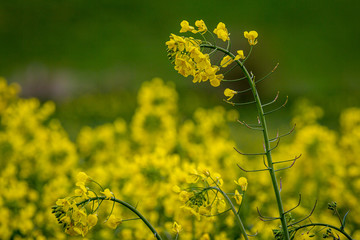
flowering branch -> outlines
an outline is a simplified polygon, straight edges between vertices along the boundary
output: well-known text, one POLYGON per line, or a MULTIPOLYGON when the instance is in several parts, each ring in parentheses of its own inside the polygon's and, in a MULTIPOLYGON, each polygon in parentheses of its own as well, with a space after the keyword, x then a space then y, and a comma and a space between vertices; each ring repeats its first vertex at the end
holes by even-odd
POLYGON ((110 199, 105 196, 100 196, 98 197, 94 197, 87 199, 84 200, 78 203, 77 202, 77 206, 82 206, 80 205, 86 204, 92 201, 107 200, 115 202, 113 203, 118 203, 124 206, 138 216, 151 231, 154 235, 156 239, 161 240, 162 240, 160 236, 156 230, 146 218, 134 207, 128 203, 121 200, 114 198, 116 197, 111 197, 110 199))

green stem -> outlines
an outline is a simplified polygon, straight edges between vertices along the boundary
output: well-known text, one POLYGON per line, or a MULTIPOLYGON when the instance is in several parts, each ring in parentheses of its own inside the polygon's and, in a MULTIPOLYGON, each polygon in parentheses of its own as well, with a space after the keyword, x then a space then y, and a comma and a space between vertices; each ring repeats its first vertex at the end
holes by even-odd
POLYGON ((309 224, 300 226, 294 229, 295 233, 299 230, 303 228, 305 228, 315 226, 323 226, 334 229, 335 230, 341 233, 350 240, 353 240, 353 238, 347 233, 343 230, 341 230, 341 229, 334 226, 328 224, 318 223, 311 223, 309 224))
MULTIPOLYGON (((290 240, 289 232, 286 219, 282 201, 273 165, 272 157, 270 147, 270 143, 268 133, 267 125, 264 113, 258 92, 257 91, 255 84, 248 71, 244 65, 241 61, 237 60, 237 63, 243 72, 247 79, 252 91, 254 97, 258 112, 259 121, 262 126, 263 130, 263 135, 265 147, 265 154, 267 158, 268 166, 271 179, 278 207, 278 211, 280 216, 281 223, 284 234, 284 240, 290 240)), ((235 58, 235 55, 223 48, 212 45, 200 45, 206 48, 215 49, 227 54, 233 58, 235 58)))
POLYGON ((102 196, 98 197, 95 197, 87 199, 81 202, 77 203, 78 206, 90 201, 103 200, 109 200, 120 204, 124 206, 137 215, 145 224, 152 232, 156 238, 156 239, 161 240, 162 240, 160 236, 155 229, 145 217, 135 208, 129 204, 116 198, 112 197, 109 199, 106 198, 106 196, 102 196))
POLYGON ((218 187, 208 187, 204 190, 208 189, 212 189, 217 191, 221 193, 224 197, 230 206, 230 207, 236 218, 238 224, 240 228, 240 230, 243 235, 245 239, 245 240, 249 240, 249 239, 244 226, 240 217, 232 202, 225 192, 220 188, 218 187))

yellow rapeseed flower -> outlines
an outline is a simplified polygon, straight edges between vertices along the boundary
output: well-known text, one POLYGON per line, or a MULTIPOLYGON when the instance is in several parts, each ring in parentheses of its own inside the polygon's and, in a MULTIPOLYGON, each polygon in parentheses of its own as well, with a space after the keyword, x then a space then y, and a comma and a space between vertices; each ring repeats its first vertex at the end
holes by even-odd
POLYGON ((195 33, 199 32, 203 34, 207 31, 207 28, 203 20, 198 20, 195 22, 195 26, 199 27, 198 28, 198 30, 197 31, 193 31, 193 33, 195 33))
POLYGON ((237 95, 237 92, 231 89, 227 88, 224 90, 224 95, 229 98, 226 100, 229 100, 233 98, 236 93, 237 95))
POLYGON ((172 231, 177 234, 179 234, 183 229, 181 225, 176 222, 173 223, 172 231))
POLYGON ((188 21, 184 20, 180 23, 181 27, 180 33, 184 33, 189 31, 193 31, 194 29, 194 27, 190 26, 188 21))
POLYGON ((248 39, 249 44, 252 45, 252 46, 257 44, 257 42, 256 38, 258 37, 258 33, 256 31, 252 31, 248 32, 246 31, 244 32, 244 36, 247 40, 248 39))
POLYGON ((189 200, 194 194, 192 192, 182 191, 179 193, 179 200, 183 202, 185 202, 189 200))
POLYGON ((69 210, 68 209, 71 207, 71 203, 66 199, 59 199, 56 201, 56 205, 61 207, 63 208, 65 212, 69 210))
POLYGON ((107 188, 103 191, 99 193, 101 193, 105 195, 106 197, 106 199, 111 199, 112 196, 113 198, 113 193, 107 188))
POLYGON ((206 233, 202 235, 200 239, 201 240, 210 240, 211 239, 208 233, 206 233))
POLYGON ((237 53, 237 55, 236 55, 234 60, 245 59, 244 53, 243 50, 238 50, 237 53))
POLYGON ((215 172, 213 175, 213 180, 214 180, 216 185, 221 186, 223 185, 223 180, 220 174, 215 172))
POLYGON ((223 74, 219 74, 217 75, 216 75, 210 79, 210 84, 214 87, 218 87, 223 79, 224 78, 223 74))
POLYGON ((77 175, 77 180, 78 184, 80 182, 84 183, 84 184, 90 180, 90 177, 84 172, 79 172, 77 175))
POLYGON ((115 215, 111 215, 107 220, 105 224, 107 224, 105 225, 112 229, 116 229, 118 225, 122 223, 122 219, 114 216, 115 215))
POLYGON ((237 191, 239 190, 235 190, 235 194, 234 197, 237 204, 240 205, 242 202, 243 196, 237 191))
POLYGON ((77 182, 76 185, 77 186, 80 188, 75 189, 75 195, 78 196, 82 196, 86 197, 88 192, 87 188, 85 187, 84 182, 77 182))
POLYGON ((223 40, 224 42, 230 39, 229 36, 228 30, 226 28, 225 24, 221 22, 219 24, 218 22, 217 28, 215 28, 213 32, 217 35, 218 38, 223 40))
POLYGON ((87 216, 87 220, 89 228, 91 228, 97 224, 98 218, 96 214, 91 214, 87 216))
POLYGON ((177 185, 174 185, 172 188, 172 190, 176 193, 180 193, 181 192, 181 188, 177 185))
POLYGON ((241 177, 237 180, 239 181, 234 180, 235 184, 239 185, 242 189, 242 191, 246 191, 247 189, 248 183, 246 178, 245 177, 241 177))
MULTIPOLYGON (((228 66, 229 65, 234 62, 233 58, 231 56, 227 55, 222 59, 221 63, 220 61, 220 66, 224 68, 228 66)), ((236 58, 235 60, 237 60, 236 58)))

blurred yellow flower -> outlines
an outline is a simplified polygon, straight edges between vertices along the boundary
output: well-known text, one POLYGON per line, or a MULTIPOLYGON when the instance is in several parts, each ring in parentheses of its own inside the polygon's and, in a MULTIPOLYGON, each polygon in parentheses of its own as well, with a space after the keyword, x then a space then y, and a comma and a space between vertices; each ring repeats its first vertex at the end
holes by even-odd
POLYGON ((81 182, 85 184, 87 182, 91 179, 90 178, 85 172, 79 172, 77 175, 77 182, 81 182))
POLYGON ((194 194, 192 192, 182 191, 179 193, 179 197, 180 201, 185 202, 189 200, 194 194))
POLYGON ((112 196, 113 198, 113 194, 107 187, 105 190, 101 192, 101 193, 105 195, 107 199, 111 199, 112 196))
POLYGON ((243 196, 237 191, 239 190, 235 190, 235 194, 234 197, 237 204, 240 205, 242 202, 243 196))
POLYGON ((98 218, 96 214, 91 214, 89 215, 88 215, 87 219, 89 227, 90 228, 91 228, 97 224, 98 218))
POLYGON ((172 231, 177 234, 179 234, 183 229, 181 225, 176 222, 173 223, 172 231))
POLYGON ((172 188, 172 190, 176 193, 180 193, 181 192, 181 188, 177 185, 174 185, 172 188))
POLYGON ((75 195, 78 196, 82 196, 86 197, 86 195, 88 191, 83 182, 77 182, 76 185, 77 186, 80 188, 75 189, 75 195))
POLYGON ((208 233, 204 234, 203 234, 200 239, 201 240, 210 240, 211 239, 208 233))
POLYGON ((235 184, 239 185, 242 189, 242 191, 246 191, 247 189, 248 183, 246 178, 245 177, 241 177, 237 180, 239 181, 234 180, 235 184))
POLYGON ((118 217, 116 217, 113 215, 112 215, 106 220, 105 224, 107 224, 105 225, 112 229, 116 229, 118 225, 122 223, 122 219, 118 217))

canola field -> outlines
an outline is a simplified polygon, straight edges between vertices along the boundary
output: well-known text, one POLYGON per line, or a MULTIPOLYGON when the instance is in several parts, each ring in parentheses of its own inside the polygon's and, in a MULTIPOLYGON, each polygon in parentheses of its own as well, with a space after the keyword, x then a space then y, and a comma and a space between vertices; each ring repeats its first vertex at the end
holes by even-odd
MULTIPOLYGON (((83 236, 69 237, 51 212, 51 208, 58 199, 77 194, 75 183, 78 172, 84 172, 103 186, 110 189, 115 197, 133 205, 152 223, 164 239, 175 239, 173 222, 177 222, 182 228, 178 239, 213 239, 217 240, 236 239, 240 235, 231 211, 209 216, 190 211, 185 207, 178 189, 186 189, 192 182, 188 174, 205 170, 216 176, 225 192, 232 193, 241 192, 241 199, 233 197, 234 204, 241 204, 241 217, 249 233, 258 234, 256 239, 269 239, 273 237, 272 229, 278 228, 279 222, 264 222, 259 219, 257 208, 266 216, 276 215, 277 211, 269 177, 266 172, 246 173, 237 168, 237 163, 246 169, 255 169, 262 165, 262 159, 240 155, 233 148, 241 149, 231 137, 229 124, 233 124, 238 117, 238 112, 218 106, 210 109, 198 108, 191 118, 184 118, 178 110, 178 96, 174 84, 157 78, 143 83, 138 93, 136 111, 129 123, 120 118, 108 123, 92 128, 84 126, 74 142, 70 140, 60 121, 52 116, 56 107, 53 102, 42 103, 36 98, 25 99, 18 97, 19 86, 15 84, 8 85, 5 79, 0 79, 0 239, 77 239, 83 236), (247 190, 233 183, 243 176, 248 181, 247 190)), ((292 218, 299 219, 309 214, 317 200, 317 205, 309 221, 315 222, 320 221, 339 226, 339 220, 327 207, 329 202, 337 202, 339 212, 343 215, 350 209, 346 221, 346 230, 356 239, 360 238, 360 211, 359 207, 360 181, 360 108, 344 109, 339 120, 341 130, 337 132, 317 123, 323 113, 322 109, 303 100, 299 105, 292 122, 297 124, 290 140, 281 143, 278 149, 273 152, 273 159, 280 160, 292 159, 296 155, 303 154, 292 168, 281 173, 282 194, 285 210, 296 206, 301 193, 301 204, 292 213, 292 218)), ((113 204, 104 202, 98 212, 98 223, 84 237, 88 239, 154 239, 153 233, 129 211, 116 204, 112 213, 122 222, 113 229, 104 223, 112 210, 113 204)), ((218 201, 210 211, 217 213, 227 209, 226 203, 218 201)))

